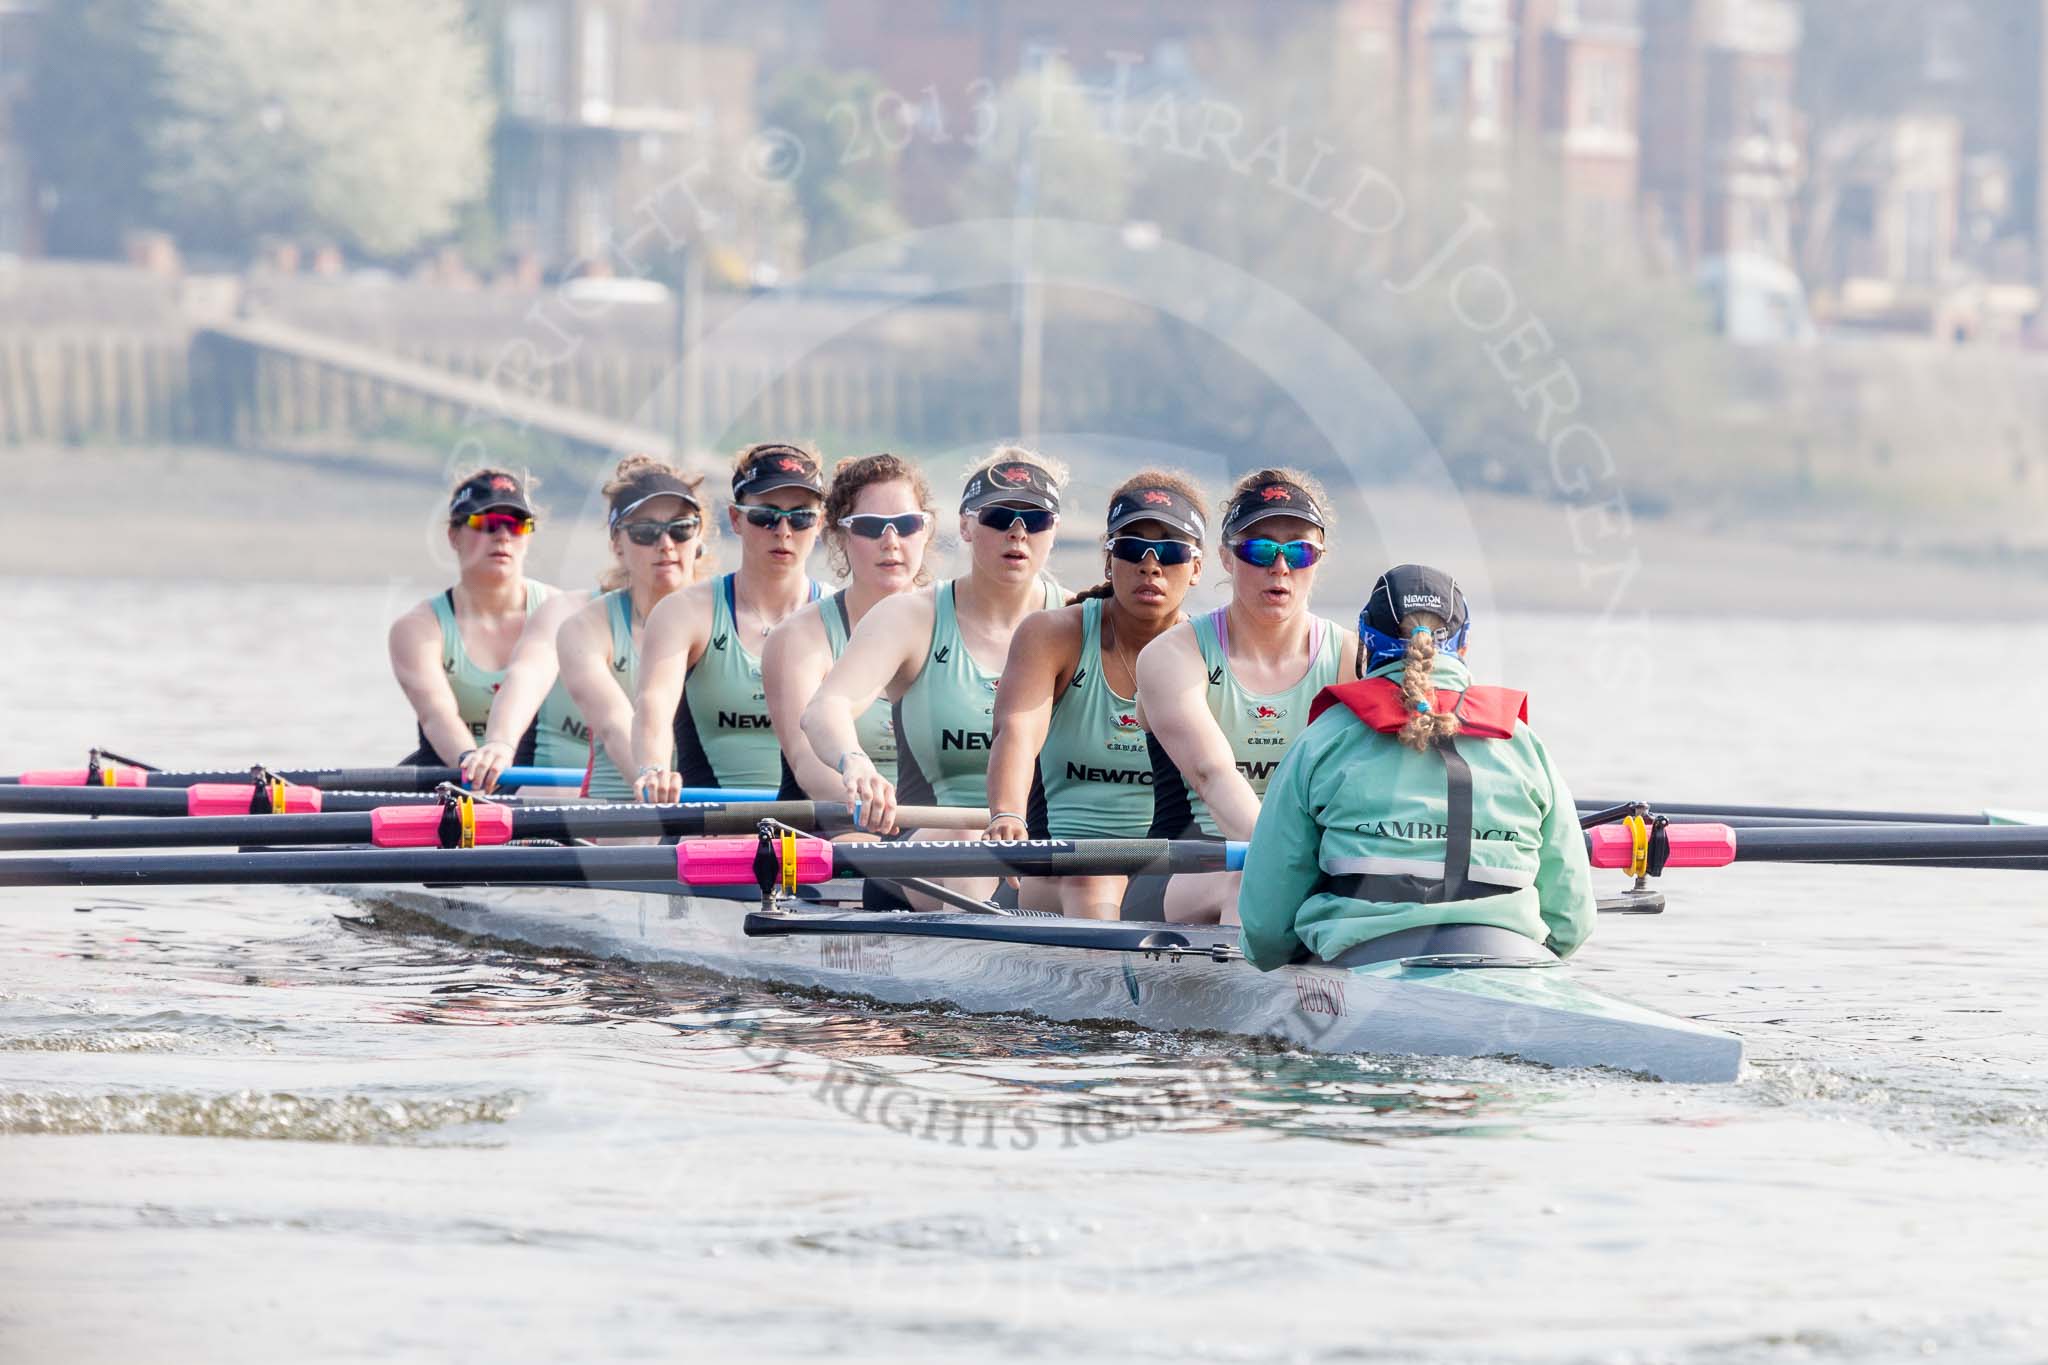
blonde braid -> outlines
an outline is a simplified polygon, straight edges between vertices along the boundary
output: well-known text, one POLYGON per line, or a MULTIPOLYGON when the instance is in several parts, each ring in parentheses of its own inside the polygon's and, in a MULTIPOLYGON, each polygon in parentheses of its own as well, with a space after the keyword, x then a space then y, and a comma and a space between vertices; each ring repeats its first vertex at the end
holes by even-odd
POLYGON ((1401 619, 1401 628, 1406 640, 1405 661, 1399 684, 1402 697, 1411 715, 1398 736, 1400 742, 1422 753, 1459 732, 1462 724, 1456 715, 1435 710, 1436 690, 1433 677, 1433 665, 1438 651, 1434 631, 1445 624, 1442 619, 1429 612, 1413 612, 1401 619))

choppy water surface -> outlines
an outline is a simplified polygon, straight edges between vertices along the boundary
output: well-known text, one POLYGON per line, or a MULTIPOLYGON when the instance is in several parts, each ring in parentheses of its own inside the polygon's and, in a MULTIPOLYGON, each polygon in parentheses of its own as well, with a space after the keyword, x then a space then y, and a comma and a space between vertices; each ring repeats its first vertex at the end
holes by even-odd
MULTIPOLYGON (((1737 1086, 1680 1087, 1503 1064, 1304 1056, 1223 1041, 864 1007, 677 972, 463 943, 385 909, 306 890, 7 893, 0 1011, 0 1347, 9 1359, 617 1358, 631 1355, 1474 1360, 2038 1360, 2047 1357, 2048 885, 2038 874, 1745 868, 1670 878, 1670 914, 1605 922, 1579 967, 1597 986, 1742 1033, 1752 1062, 1737 1086)), ((1590 623, 1527 617, 1491 631, 1581 794, 1961 808, 2048 805, 2038 782, 2048 723, 2038 712, 1971 724, 1936 716, 1919 675, 1897 676, 1898 644, 1861 625, 1779 637, 1705 620, 1654 623, 1628 678, 1591 671, 1590 623)), ((389 759, 407 730, 381 651, 393 595, 229 586, 10 584, 10 667, 0 671, 0 769, 71 761, 94 741, 173 765, 389 759)), ((2031 680, 2048 671, 2048 631, 2008 630, 1976 673, 2031 680)))

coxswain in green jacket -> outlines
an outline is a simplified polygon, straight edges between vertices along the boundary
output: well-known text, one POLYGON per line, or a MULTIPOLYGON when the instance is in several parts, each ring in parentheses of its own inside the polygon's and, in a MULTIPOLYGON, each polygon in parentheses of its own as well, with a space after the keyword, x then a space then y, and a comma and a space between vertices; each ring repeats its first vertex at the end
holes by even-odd
POLYGON ((1405 564, 1383 574, 1360 617, 1360 681, 1324 688, 1308 728, 1295 740, 1269 783, 1245 860, 1239 907, 1245 954, 1262 971, 1310 958, 1327 961, 1383 936, 1433 925, 1478 925, 1510 930, 1565 957, 1590 935, 1596 913, 1588 858, 1572 797, 1526 718, 1526 697, 1502 688, 1474 687, 1463 659, 1469 623, 1465 601, 1449 574, 1405 564))

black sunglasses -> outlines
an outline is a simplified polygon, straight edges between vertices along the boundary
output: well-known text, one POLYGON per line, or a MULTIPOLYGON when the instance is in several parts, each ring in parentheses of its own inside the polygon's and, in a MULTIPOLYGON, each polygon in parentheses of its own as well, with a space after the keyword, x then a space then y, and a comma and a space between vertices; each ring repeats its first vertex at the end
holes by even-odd
POLYGON ((837 523, 840 528, 857 537, 878 540, 889 530, 894 530, 898 536, 906 538, 926 530, 930 524, 930 517, 922 511, 891 515, 869 513, 849 514, 837 523))
POLYGON ((697 517, 682 517, 663 522, 646 520, 623 523, 620 528, 632 543, 645 547, 656 545, 664 535, 676 543, 681 544, 693 538, 701 528, 701 519, 697 517))
POLYGON ((751 505, 740 508, 747 523, 760 528, 773 528, 786 519, 793 531, 808 530, 817 524, 820 513, 816 507, 783 508, 751 505))
POLYGON ((980 510, 976 516, 981 525, 1004 532, 1021 523, 1027 534, 1039 534, 1051 528, 1057 520, 1058 513, 1051 510, 1034 508, 1024 509, 1006 506, 990 506, 980 510))
POLYGON ((1141 563, 1149 553, 1163 566, 1186 564, 1193 558, 1199 546, 1190 542, 1172 539, 1157 540, 1131 536, 1115 536, 1107 540, 1106 547, 1113 558, 1134 564, 1141 563))

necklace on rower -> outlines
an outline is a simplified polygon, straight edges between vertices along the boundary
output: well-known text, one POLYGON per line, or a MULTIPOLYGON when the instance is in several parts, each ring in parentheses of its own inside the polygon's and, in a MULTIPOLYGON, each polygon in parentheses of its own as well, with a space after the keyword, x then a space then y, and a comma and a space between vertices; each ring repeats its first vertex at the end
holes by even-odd
MULTIPOLYGON (((1122 696, 1135 697, 1137 690, 1135 672, 1135 658, 1124 650, 1124 630, 1115 630, 1116 639, 1111 651, 1112 655, 1124 669, 1124 676, 1128 682, 1129 692, 1116 694, 1122 696)), ((1105 672, 1105 684, 1109 680, 1105 672)))

